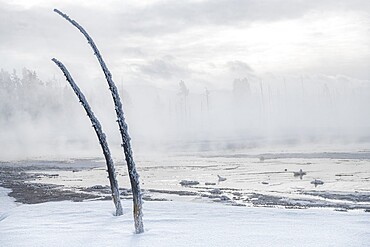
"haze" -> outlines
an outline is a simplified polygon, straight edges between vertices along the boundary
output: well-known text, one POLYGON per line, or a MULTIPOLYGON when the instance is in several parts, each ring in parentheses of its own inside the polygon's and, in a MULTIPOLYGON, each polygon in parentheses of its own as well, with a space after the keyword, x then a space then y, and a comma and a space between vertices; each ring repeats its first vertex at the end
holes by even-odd
POLYGON ((99 147, 88 119, 61 73, 51 61, 52 56, 58 58, 68 67, 76 81, 85 92, 96 114, 101 120, 113 148, 120 143, 111 99, 101 69, 82 35, 78 31, 52 11, 55 7, 65 12, 87 29, 99 47, 121 92, 135 152, 177 150, 217 150, 262 147, 272 144, 283 145, 302 143, 358 144, 369 148, 370 126, 369 109, 370 95, 370 2, 365 0, 285 1, 236 0, 222 1, 62 1, 0 1, 0 66, 2 70, 0 109, 0 160, 14 158, 100 155, 99 147), (23 67, 35 72, 43 85, 19 89, 14 98, 4 89, 9 82, 5 75, 14 71, 21 79, 23 67), (178 85, 182 80, 186 89, 178 85))

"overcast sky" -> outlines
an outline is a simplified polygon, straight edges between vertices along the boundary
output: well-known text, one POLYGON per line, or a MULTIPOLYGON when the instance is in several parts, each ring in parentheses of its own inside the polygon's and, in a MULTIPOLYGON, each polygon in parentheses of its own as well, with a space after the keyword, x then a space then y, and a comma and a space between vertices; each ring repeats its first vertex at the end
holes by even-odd
POLYGON ((36 70, 43 80, 55 77, 62 79, 62 75, 50 60, 53 56, 64 62, 76 78, 87 79, 102 78, 102 73, 81 33, 51 10, 58 8, 80 23, 95 40, 112 72, 116 81, 130 84, 149 83, 162 88, 177 88, 179 80, 185 80, 193 90, 202 90, 206 87, 217 88, 230 88, 234 78, 249 76, 262 77, 266 75, 283 76, 317 75, 334 76, 342 75, 363 80, 370 80, 370 1, 364 0, 236 0, 144 1, 99 1, 95 0, 83 1, 29 0, 10 1, 0 0, 0 67, 9 70, 25 67, 36 70))

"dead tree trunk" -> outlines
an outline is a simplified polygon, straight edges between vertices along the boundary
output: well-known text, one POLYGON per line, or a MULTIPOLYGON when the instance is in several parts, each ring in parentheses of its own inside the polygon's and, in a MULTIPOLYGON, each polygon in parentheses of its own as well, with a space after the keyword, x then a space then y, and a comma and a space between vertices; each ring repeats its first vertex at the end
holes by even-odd
POLYGON ((66 67, 59 61, 54 58, 52 60, 61 70, 78 98, 80 102, 84 108, 90 120, 99 140, 106 162, 108 174, 112 195, 113 201, 115 205, 116 209, 116 215, 118 216, 123 214, 123 211, 120 199, 119 187, 116 178, 115 170, 114 165, 105 135, 103 131, 100 123, 95 116, 88 103, 84 95, 74 81, 66 67))
POLYGON ((67 15, 56 9, 53 10, 60 15, 68 21, 80 31, 84 35, 92 49, 100 64, 103 71, 111 92, 112 97, 115 105, 115 110, 118 124, 121 135, 123 149, 128 169, 129 176, 132 190, 133 198, 133 212, 135 224, 135 232, 140 233, 144 232, 144 228, 142 218, 142 200, 139 180, 139 176, 137 172, 135 163, 133 158, 133 154, 130 142, 131 139, 128 132, 128 127, 126 123, 123 110, 122 105, 118 91, 111 74, 104 61, 97 47, 92 39, 82 26, 81 26, 75 21, 71 19, 67 15))

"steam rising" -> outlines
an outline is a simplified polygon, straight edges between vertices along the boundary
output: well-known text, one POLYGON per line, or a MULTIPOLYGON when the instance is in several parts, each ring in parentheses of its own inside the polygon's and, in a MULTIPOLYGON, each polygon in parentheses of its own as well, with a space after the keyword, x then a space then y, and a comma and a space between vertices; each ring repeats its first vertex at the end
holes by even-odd
MULTIPOLYGON (((192 90, 185 81, 180 80, 176 90, 164 89, 148 85, 134 86, 119 85, 134 146, 135 152, 162 151, 190 151, 219 150, 258 147, 274 144, 325 143, 356 143, 368 141, 370 134, 370 119, 367 114, 370 97, 370 90, 368 82, 345 77, 309 76, 264 77, 250 76, 223 83, 229 84, 229 88, 224 90, 215 90, 209 87, 202 90, 192 90)), ((1 156, 4 160, 8 158, 47 157, 71 157, 99 156, 100 152, 91 125, 65 81, 51 80, 45 82, 40 80, 34 71, 23 69, 22 74, 0 70, 0 100, 1 156)), ((107 90, 96 82, 89 85, 87 96, 103 123, 112 146, 119 148, 120 141, 110 100, 107 94, 101 92, 107 90)))
POLYGON ((291 146, 310 144, 352 144, 367 148, 370 134, 369 102, 370 98, 370 34, 370 1, 354 1, 334 0, 314 1, 271 1, 263 4, 256 0, 208 1, 125 1, 124 5, 119 1, 26 1, 22 0, 10 1, 0 0, 0 138, 0 160, 39 157, 102 157, 90 123, 68 85, 50 59, 53 55, 65 61, 104 127, 114 157, 121 158, 119 134, 110 94, 98 64, 82 36, 54 14, 51 10, 57 6, 75 17, 95 39, 104 55, 121 95, 134 151, 138 154, 149 152, 227 150, 291 146))

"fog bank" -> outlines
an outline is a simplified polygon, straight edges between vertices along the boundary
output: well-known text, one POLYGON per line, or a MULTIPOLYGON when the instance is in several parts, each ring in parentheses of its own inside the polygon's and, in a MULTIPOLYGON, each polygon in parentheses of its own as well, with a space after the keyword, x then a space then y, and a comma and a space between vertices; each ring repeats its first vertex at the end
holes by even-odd
MULTIPOLYGON (((370 120, 367 107, 370 103, 370 91, 369 82, 342 76, 331 77, 319 75, 290 76, 256 75, 247 76, 223 82, 228 88, 223 90, 206 87, 202 90, 190 88, 186 81, 178 80, 173 88, 159 88, 149 84, 127 85, 118 83, 135 152, 142 153, 150 152, 215 151, 261 148, 275 145, 288 146, 311 144, 324 144, 339 145, 368 143, 370 139, 370 120)), ((57 78, 44 82, 39 79, 36 72, 24 68, 22 73, 0 71, 0 129, 1 158, 57 157, 84 157, 100 155, 99 145, 88 118, 66 81, 57 78)), ((84 85, 85 94, 108 136, 108 140, 117 157, 120 158, 119 144, 120 140, 111 98, 105 82, 97 80, 84 85)))

